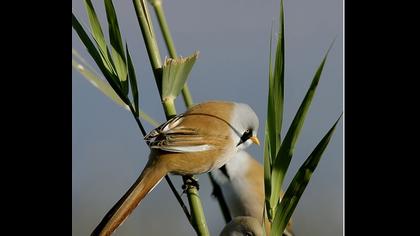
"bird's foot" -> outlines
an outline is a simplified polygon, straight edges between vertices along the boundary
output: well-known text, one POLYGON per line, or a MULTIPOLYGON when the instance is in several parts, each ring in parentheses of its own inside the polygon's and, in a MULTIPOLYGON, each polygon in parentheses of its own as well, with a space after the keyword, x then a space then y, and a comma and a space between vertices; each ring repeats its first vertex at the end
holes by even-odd
POLYGON ((189 189, 193 187, 197 188, 197 190, 199 190, 199 186, 198 179, 193 177, 194 176, 184 176, 184 180, 185 180, 184 184, 182 186, 182 190, 183 188, 184 192, 189 189))

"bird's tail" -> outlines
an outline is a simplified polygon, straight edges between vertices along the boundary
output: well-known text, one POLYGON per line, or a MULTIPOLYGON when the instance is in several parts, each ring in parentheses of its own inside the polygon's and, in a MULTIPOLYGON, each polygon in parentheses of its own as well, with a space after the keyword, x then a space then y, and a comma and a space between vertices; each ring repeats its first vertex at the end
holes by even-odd
POLYGON ((159 160, 153 159, 155 158, 150 158, 144 169, 139 177, 136 181, 125 194, 108 212, 99 224, 92 233, 91 236, 107 236, 111 235, 116 228, 120 225, 137 206, 140 202, 161 180, 167 173, 166 169, 159 160))

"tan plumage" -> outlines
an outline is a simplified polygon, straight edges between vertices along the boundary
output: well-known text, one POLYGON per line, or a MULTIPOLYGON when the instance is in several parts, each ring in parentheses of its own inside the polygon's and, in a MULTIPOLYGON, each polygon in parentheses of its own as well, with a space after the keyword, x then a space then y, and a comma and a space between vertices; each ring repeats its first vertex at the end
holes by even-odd
POLYGON ((230 160, 238 151, 242 150, 254 142, 258 142, 255 136, 258 128, 258 119, 255 113, 248 105, 230 102, 214 101, 200 104, 193 107, 186 112, 171 119, 149 133, 145 138, 151 149, 149 160, 140 176, 128 191, 106 215, 91 235, 110 235, 119 226, 141 201, 160 181, 168 173, 183 175, 194 175, 204 173, 220 167, 230 160))
MULTIPOLYGON (((235 158, 233 158, 227 163, 225 165, 227 176, 219 169, 211 171, 216 181, 221 187, 226 201, 232 216, 232 217, 245 216, 250 216, 256 218, 262 223, 263 215, 265 193, 264 192, 264 171, 263 166, 248 153, 245 151, 241 151, 237 153, 235 158)), ((290 221, 283 235, 288 236, 293 235, 292 226, 290 221)), ((269 235, 270 229, 270 223, 265 216, 265 223, 267 235, 269 235)))

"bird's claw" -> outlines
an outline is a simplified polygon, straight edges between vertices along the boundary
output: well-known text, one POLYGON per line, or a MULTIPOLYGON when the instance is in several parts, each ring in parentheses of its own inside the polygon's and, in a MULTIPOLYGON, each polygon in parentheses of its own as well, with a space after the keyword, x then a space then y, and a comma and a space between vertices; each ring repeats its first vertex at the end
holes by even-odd
POLYGON ((199 186, 198 179, 196 179, 192 176, 185 176, 184 181, 185 179, 184 185, 183 183, 182 188, 184 192, 189 189, 194 187, 198 189, 196 190, 199 190, 199 186))

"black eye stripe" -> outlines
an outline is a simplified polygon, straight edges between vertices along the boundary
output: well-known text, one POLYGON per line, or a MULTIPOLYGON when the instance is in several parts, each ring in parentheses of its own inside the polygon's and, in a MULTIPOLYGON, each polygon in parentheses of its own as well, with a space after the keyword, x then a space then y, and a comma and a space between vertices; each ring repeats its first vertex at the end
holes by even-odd
POLYGON ((252 130, 249 129, 245 131, 241 138, 241 141, 244 142, 249 139, 252 135, 252 130))
POLYGON ((240 142, 236 145, 238 146, 243 143, 247 141, 248 139, 252 137, 253 130, 251 129, 247 129, 240 138, 240 142))

